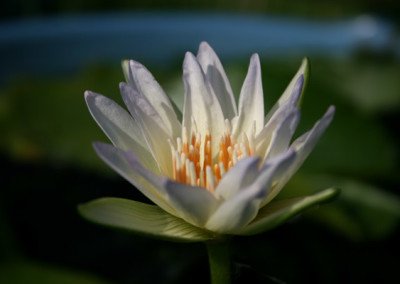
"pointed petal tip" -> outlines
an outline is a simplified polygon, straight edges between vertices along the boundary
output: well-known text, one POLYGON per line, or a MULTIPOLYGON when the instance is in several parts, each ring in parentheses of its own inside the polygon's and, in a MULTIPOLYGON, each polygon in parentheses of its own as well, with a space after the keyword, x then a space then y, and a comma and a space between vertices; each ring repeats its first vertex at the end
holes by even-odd
POLYGON ((185 60, 188 59, 194 59, 195 57, 193 53, 189 51, 185 52, 184 60, 185 58, 185 60))
POLYGON ((95 151, 99 154, 99 151, 101 151, 105 148, 115 147, 111 145, 110 144, 98 141, 94 141, 93 143, 92 141, 92 145, 95 151))
POLYGON ((302 64, 306 64, 309 65, 310 63, 310 61, 309 56, 308 58, 307 56, 302 59, 302 64))
POLYGON ((144 65, 141 63, 137 61, 131 59, 130 61, 129 59, 129 64, 132 69, 139 68, 144 68, 144 65))
POLYGON ((310 61, 309 57, 304 57, 302 60, 300 70, 303 69, 303 74, 308 73, 310 68, 310 61))
POLYGON ((329 124, 332 120, 334 116, 335 112, 335 108, 336 109, 334 105, 331 105, 327 110, 322 119, 326 120, 328 123, 329 124))
POLYGON ((95 93, 89 90, 87 90, 84 92, 84 96, 85 100, 87 100, 91 97, 96 95, 95 93))
POLYGON ((203 41, 199 44, 199 50, 206 49, 212 49, 211 46, 207 43, 209 42, 203 41))
POLYGON ((124 66, 125 64, 129 64, 129 63, 131 60, 127 58, 125 58, 121 60, 121 65, 124 66))
POLYGON ((185 72, 185 70, 189 70, 195 65, 199 65, 196 58, 193 53, 192 53, 188 51, 185 54, 183 64, 184 74, 185 72))
POLYGON ((302 91, 303 91, 304 85, 304 76, 302 73, 297 80, 292 92, 291 98, 290 100, 293 105, 297 105, 300 99, 302 91))
POLYGON ((336 187, 331 187, 333 188, 329 188, 321 192, 321 196, 322 194, 328 197, 326 201, 330 201, 335 198, 338 198, 341 193, 341 189, 336 187))
POLYGON ((258 63, 260 63, 260 59, 258 53, 254 53, 251 57, 250 61, 256 63, 260 64, 258 63))

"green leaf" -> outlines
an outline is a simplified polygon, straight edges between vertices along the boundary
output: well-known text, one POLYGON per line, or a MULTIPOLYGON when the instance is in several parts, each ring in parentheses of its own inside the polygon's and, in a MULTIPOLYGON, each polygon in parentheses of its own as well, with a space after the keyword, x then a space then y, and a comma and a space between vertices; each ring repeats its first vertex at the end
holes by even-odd
POLYGON ((329 200, 336 196, 339 192, 339 190, 334 188, 330 188, 316 194, 308 196, 280 200, 271 202, 261 209, 255 219, 248 225, 237 234, 239 235, 253 235, 272 229, 308 208, 312 206, 329 200))
POLYGON ((171 215, 162 210, 158 206, 150 205, 131 200, 119 198, 100 198, 79 206, 78 209, 81 215, 90 221, 100 224, 130 231, 152 237, 181 242, 194 242, 210 240, 214 238, 212 234, 190 224, 177 217, 171 215))

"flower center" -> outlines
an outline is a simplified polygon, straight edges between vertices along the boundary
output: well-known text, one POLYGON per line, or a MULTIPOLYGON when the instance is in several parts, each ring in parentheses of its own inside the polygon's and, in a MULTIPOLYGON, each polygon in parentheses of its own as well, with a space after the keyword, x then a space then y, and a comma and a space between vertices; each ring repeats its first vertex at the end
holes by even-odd
POLYGON ((229 120, 225 120, 225 133, 219 137, 219 148, 218 153, 213 153, 212 148, 212 137, 207 127, 203 141, 201 135, 197 130, 197 126, 192 118, 193 131, 189 138, 186 134, 186 130, 184 126, 182 138, 177 137, 177 149, 170 143, 172 151, 173 175, 173 180, 186 184, 203 187, 210 192, 214 193, 216 187, 221 179, 227 171, 235 165, 238 161, 247 156, 252 156, 254 153, 254 129, 248 137, 243 131, 238 142, 231 134, 231 126, 229 120))

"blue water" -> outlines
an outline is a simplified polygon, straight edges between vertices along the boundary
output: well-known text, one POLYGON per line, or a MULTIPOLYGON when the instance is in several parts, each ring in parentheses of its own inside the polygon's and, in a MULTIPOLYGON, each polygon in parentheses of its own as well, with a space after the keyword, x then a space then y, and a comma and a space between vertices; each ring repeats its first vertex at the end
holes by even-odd
POLYGON ((209 42, 223 60, 247 58, 254 52, 259 53, 262 58, 279 57, 330 56, 348 56, 361 47, 377 50, 387 48, 394 36, 394 29, 390 24, 368 16, 364 16, 337 21, 321 21, 265 16, 235 14, 142 12, 143 13, 78 15, 53 18, 42 18, 17 21, 0 22, 0 84, 16 74, 55 74, 78 69, 86 64, 96 62, 118 62, 123 58, 132 58, 143 62, 165 66, 182 59, 185 51, 197 52, 198 44, 204 40, 209 42))

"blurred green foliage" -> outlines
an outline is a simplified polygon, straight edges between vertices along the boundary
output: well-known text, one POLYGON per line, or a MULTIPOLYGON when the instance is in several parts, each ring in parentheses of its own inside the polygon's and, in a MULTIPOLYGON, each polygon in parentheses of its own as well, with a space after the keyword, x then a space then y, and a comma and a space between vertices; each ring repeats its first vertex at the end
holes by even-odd
MULTIPOLYGON (((0 151, 6 169, 5 188, 0 201, 3 215, 1 244, 17 262, 0 264, 0 281, 18 275, 30 277, 52 279, 59 277, 67 279, 65 283, 100 283, 97 279, 56 268, 49 267, 43 263, 47 262, 88 271, 120 283, 127 283, 134 279, 139 283, 146 283, 146 279, 163 279, 167 283, 184 283, 190 272, 201 264, 203 276, 198 278, 200 284, 208 279, 205 252, 198 246, 187 256, 187 247, 126 235, 121 232, 111 232, 86 223, 77 216, 75 205, 97 197, 108 196, 124 197, 147 202, 145 198, 101 162, 92 149, 91 142, 95 140, 107 141, 87 111, 82 92, 87 88, 101 93, 122 104, 117 83, 124 79, 119 66, 92 65, 78 73, 60 77, 31 77, 17 78, 0 92, 0 127, 2 131, 0 151), (149 277, 148 267, 154 262, 159 275, 149 277), (131 263, 136 254, 149 256, 144 261, 131 263), (25 257, 37 258, 42 264, 31 263, 25 257), (106 261, 108 268, 104 268, 98 261, 106 261), (118 261, 110 262, 109 258, 120 257, 118 261), (69 249, 59 249, 64 242, 69 249), (168 256, 159 256, 162 250, 168 256)), ((289 183, 282 193, 281 197, 309 194, 331 186, 341 187, 343 193, 335 202, 310 211, 299 221, 256 238, 255 243, 266 248, 267 255, 278 259, 272 264, 256 246, 249 247, 244 238, 238 238, 235 242, 238 284, 244 279, 254 279, 255 283, 274 283, 273 277, 297 283, 337 283, 345 273, 340 266, 350 265, 349 261, 357 261, 350 279, 364 279, 362 275, 367 262, 357 248, 363 247, 372 251, 372 258, 383 258, 391 250, 375 249, 376 244, 389 242, 398 235, 400 215, 399 179, 399 136, 393 133, 400 106, 399 62, 395 60, 377 61, 372 57, 333 60, 311 57, 311 78, 302 107, 302 116, 297 136, 309 129, 331 103, 336 105, 337 112, 334 121, 300 171, 289 183), (298 270, 296 262, 290 261, 286 264, 283 258, 288 257, 303 261, 303 256, 293 256, 294 252, 302 254, 297 246, 305 246, 310 267, 298 270), (286 234, 296 234, 296 239, 281 238, 286 234), (290 276, 279 265, 291 267, 290 276), (349 252, 355 255, 347 260, 342 259, 349 252), (321 255, 320 250, 326 250, 329 255, 321 255), (334 273, 329 269, 336 269, 341 272, 334 273), (341 264, 332 263, 333 259, 341 264)), ((298 67, 300 60, 281 60, 262 61, 263 83, 267 110, 282 92, 298 67)), ((180 66, 170 72, 149 67, 169 95, 179 104, 183 89, 180 66)), ((247 61, 238 61, 224 64, 237 96, 247 70, 247 61)), ((391 267, 394 258, 387 257, 385 262, 367 264, 379 268, 366 281, 383 279, 386 284, 393 278, 391 267), (381 276, 380 269, 386 270, 385 276, 381 276)))

